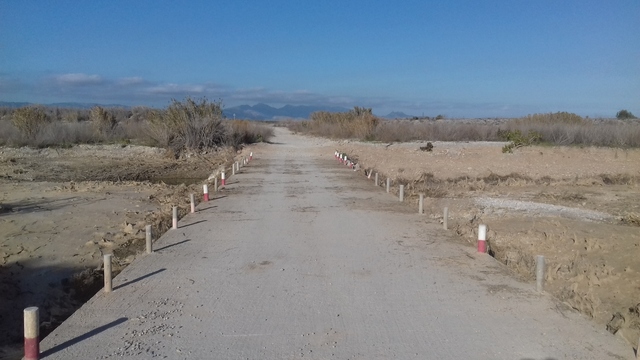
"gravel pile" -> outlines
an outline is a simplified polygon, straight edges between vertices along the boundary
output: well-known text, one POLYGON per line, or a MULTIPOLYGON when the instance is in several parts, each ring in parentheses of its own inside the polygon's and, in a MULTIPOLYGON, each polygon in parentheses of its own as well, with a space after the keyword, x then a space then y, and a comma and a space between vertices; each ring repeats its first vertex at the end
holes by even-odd
POLYGON ((561 217, 574 219, 596 221, 610 221, 615 220, 615 217, 606 213, 590 210, 579 209, 563 206, 515 200, 484 197, 474 199, 477 204, 491 210, 500 209, 498 212, 505 209, 513 211, 525 212, 529 216, 561 217))

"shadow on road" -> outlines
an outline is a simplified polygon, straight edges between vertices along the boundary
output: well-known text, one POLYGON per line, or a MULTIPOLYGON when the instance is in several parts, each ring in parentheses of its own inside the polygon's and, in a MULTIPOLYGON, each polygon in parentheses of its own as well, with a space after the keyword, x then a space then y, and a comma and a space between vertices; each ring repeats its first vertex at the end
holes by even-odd
POLYGON ((167 269, 163 268, 161 269, 160 269, 145 275, 138 278, 124 283, 117 286, 112 289, 115 290, 116 290, 132 284, 157 274, 166 270, 167 269))
POLYGON ((127 321, 129 318, 123 317, 109 323, 99 327, 84 334, 60 344, 56 346, 41 353, 41 358, 44 358, 55 353, 64 349, 87 339, 104 331, 108 329, 116 326, 127 321))
POLYGON ((189 224, 181 225, 180 224, 180 228, 183 228, 198 224, 204 222, 208 221, 206 220, 200 220, 189 224))
POLYGON ((160 251, 165 250, 174 246, 175 246, 191 241, 190 239, 185 239, 185 240, 172 244, 170 244, 156 250, 154 251, 160 251))

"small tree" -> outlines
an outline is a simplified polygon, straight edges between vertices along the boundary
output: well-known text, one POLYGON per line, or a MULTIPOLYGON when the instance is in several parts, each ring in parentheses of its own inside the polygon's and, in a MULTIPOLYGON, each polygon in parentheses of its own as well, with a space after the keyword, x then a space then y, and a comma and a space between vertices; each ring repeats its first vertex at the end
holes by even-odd
POLYGON ((616 118, 621 120, 630 119, 636 119, 637 117, 632 114, 632 113, 624 109, 619 111, 616 114, 616 118))
POLYGON ((42 107, 32 106, 27 106, 15 110, 12 115, 12 122, 20 132, 24 136, 29 139, 35 139, 39 131, 51 121, 50 117, 46 113, 42 107))

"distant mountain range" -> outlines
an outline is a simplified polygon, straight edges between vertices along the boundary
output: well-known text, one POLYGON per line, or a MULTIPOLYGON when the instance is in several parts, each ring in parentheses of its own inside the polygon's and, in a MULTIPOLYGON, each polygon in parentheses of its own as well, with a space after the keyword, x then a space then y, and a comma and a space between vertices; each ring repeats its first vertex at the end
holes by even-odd
MULTIPOLYGON (((265 121, 270 121, 286 119, 308 119, 313 112, 321 111, 334 112, 345 112, 350 110, 349 108, 334 106, 317 106, 297 105, 299 106, 288 105, 278 108, 262 103, 260 103, 252 106, 248 105, 243 105, 227 108, 223 110, 224 115, 230 119, 241 119, 265 121)), ((128 106, 112 104, 79 103, 70 102, 66 103, 61 103, 43 104, 43 106, 65 108, 89 109, 95 106, 123 108, 131 108, 128 106)), ((32 105, 32 103, 24 102, 6 102, 0 101, 0 107, 4 107, 17 108, 25 106, 32 105)), ((389 119, 403 119, 413 117, 402 112, 392 112, 387 115, 381 117, 389 119)))
POLYGON ((243 105, 224 109, 224 113, 227 118, 245 119, 252 120, 266 120, 295 119, 308 119, 313 112, 321 111, 336 112, 344 112, 350 110, 347 108, 332 106, 312 106, 298 105, 300 106, 287 105, 277 108, 261 103, 260 103, 253 106, 243 105))

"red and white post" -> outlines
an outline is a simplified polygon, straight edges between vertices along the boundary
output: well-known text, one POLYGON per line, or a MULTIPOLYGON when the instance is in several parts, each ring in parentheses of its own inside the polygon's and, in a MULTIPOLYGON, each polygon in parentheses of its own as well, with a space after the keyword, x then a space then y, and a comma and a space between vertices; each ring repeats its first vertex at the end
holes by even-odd
POLYGON ((480 253, 486 253, 486 239, 487 229, 486 225, 479 225, 478 231, 478 235, 477 250, 480 253))
POLYGON ((39 307, 29 307, 24 309, 23 315, 24 317, 24 360, 38 360, 40 355, 39 344, 39 307))
POLYGON ((253 153, 251 151, 250 154, 249 160, 251 161, 253 157, 253 153))
POLYGON ((209 195, 208 186, 209 185, 205 184, 203 186, 203 201, 207 202, 208 200, 209 202, 209 195))
POLYGON ((226 185, 225 172, 222 172, 221 175, 221 186, 224 187, 226 185))

